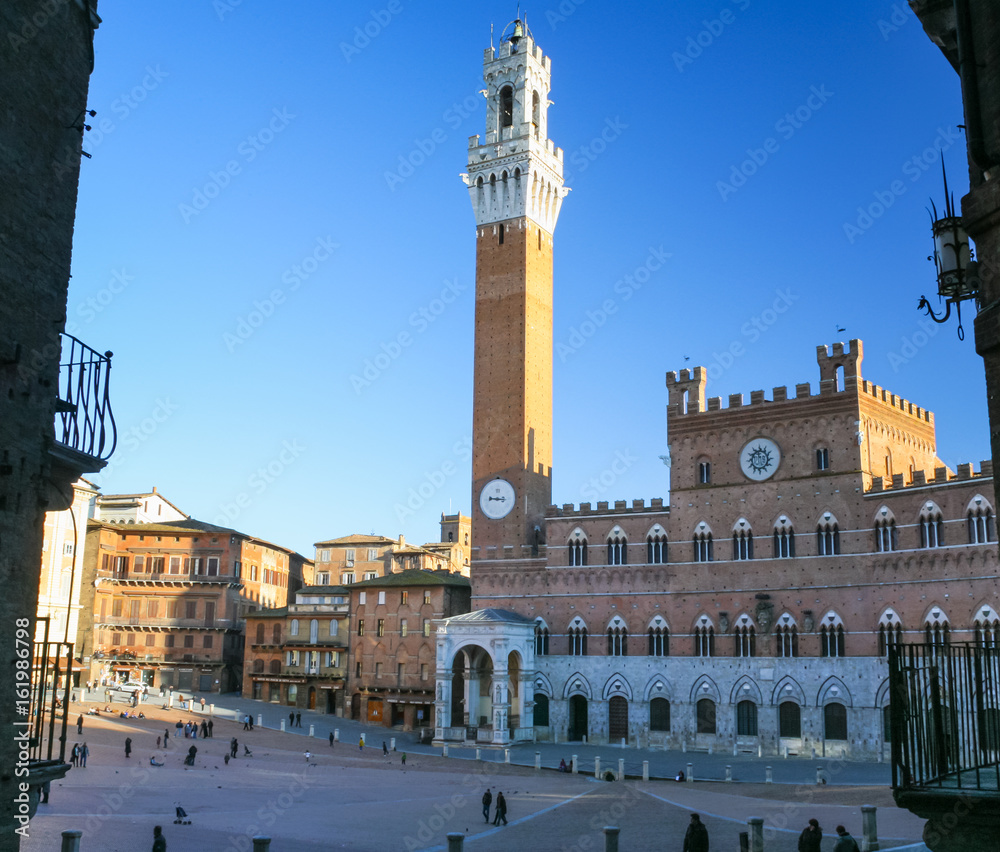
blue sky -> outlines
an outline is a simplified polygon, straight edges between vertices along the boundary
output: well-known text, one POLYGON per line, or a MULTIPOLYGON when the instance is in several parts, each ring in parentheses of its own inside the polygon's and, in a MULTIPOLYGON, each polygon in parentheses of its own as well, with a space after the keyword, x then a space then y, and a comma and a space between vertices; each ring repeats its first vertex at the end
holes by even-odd
MULTIPOLYGON (((89 107, 99 112, 85 137, 68 312, 68 328, 92 347, 115 351, 111 392, 120 433, 118 452, 97 480, 107 494, 157 488, 187 512, 312 554, 312 542, 357 531, 434 541, 441 511, 469 512, 475 224, 465 186, 467 136, 483 132, 482 51, 516 13, 516 4, 227 0, 152 4, 102 0, 89 107)), ((951 467, 989 454, 982 362, 974 352, 971 310, 962 344, 954 322, 934 327, 915 310, 919 296, 935 290, 928 213, 931 196, 941 208, 940 148, 957 200, 967 188, 959 81, 903 2, 849 1, 831 5, 733 0, 676 4, 554 1, 521 8, 538 44, 553 59, 549 136, 564 150, 569 193, 555 233, 554 501, 565 502, 667 497, 664 372, 701 363, 710 368, 709 396, 818 381, 814 346, 859 336, 865 342, 864 376, 936 413, 939 454, 951 467)))

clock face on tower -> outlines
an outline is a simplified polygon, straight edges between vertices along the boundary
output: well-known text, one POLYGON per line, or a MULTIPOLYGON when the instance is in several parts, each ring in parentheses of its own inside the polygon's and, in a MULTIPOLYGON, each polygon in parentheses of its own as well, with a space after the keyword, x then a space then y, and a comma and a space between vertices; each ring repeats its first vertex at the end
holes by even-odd
POLYGON ((480 494, 480 506, 483 513, 488 519, 497 520, 504 518, 514 508, 515 492, 513 486, 506 480, 498 478, 487 483, 480 494))
POLYGON ((781 458, 780 450, 774 441, 768 438, 758 437, 747 443, 740 452, 739 462, 741 470, 746 477, 754 481, 764 481, 770 478, 775 472, 780 464, 781 458))

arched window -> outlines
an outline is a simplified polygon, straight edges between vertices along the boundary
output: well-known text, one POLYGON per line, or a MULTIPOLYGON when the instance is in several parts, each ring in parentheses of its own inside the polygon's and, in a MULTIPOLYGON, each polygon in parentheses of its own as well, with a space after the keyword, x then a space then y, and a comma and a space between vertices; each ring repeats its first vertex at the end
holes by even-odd
POLYGON ((757 706, 753 701, 745 700, 737 703, 737 734, 740 736, 758 736, 757 713, 757 706))
POLYGON ((714 656, 714 627, 707 618, 703 616, 698 622, 694 630, 694 655, 701 657, 710 657, 714 656))
POLYGON ((922 508, 919 519, 920 543, 921 548, 936 548, 943 545, 943 521, 940 509, 933 502, 929 501, 922 508))
POLYGON ((568 543, 569 560, 568 563, 571 567, 582 567, 588 564, 587 540, 582 530, 578 529, 572 533, 568 543))
POLYGON ((796 624, 792 621, 790 616, 783 616, 781 622, 775 627, 776 645, 776 656, 784 658, 788 658, 799 657, 797 628, 796 624))
POLYGON ((824 736, 826 740, 847 740, 848 727, 847 726, 847 711, 845 705, 838 703, 831 703, 824 706, 824 736))
POLYGON ((535 652, 536 656, 549 655, 549 631, 542 620, 536 620, 535 627, 535 652))
POLYGON ((706 460, 698 462, 698 484, 711 484, 711 463, 706 460))
POLYGON ((281 670, 281 664, 280 660, 272 659, 269 664, 269 673, 274 674, 280 674, 281 670))
POLYGON ((299 632, 299 623, 298 619, 291 619, 289 633, 292 636, 298 636, 299 632))
POLYGON ((659 616, 651 625, 648 630, 648 656, 669 656, 669 629, 659 616))
POLYGON ((261 659, 255 659, 253 663, 253 669, 254 673, 264 673, 264 661, 261 659))
POLYGON ((775 525, 773 533, 773 552, 775 558, 794 558, 795 554, 795 538, 793 526, 787 517, 782 515, 775 525))
POLYGON ((512 127, 513 123, 513 88, 508 85, 500 89, 499 98, 499 116, 500 128, 512 127))
POLYGON ((980 648, 996 650, 1000 645, 1000 620, 994 610, 988 606, 984 606, 977 616, 974 622, 974 633, 976 645, 980 648))
POLYGON ((713 537, 711 531, 703 521, 697 528, 693 538, 694 554, 694 562, 705 562, 713 560, 713 537))
POLYGON ((880 656, 887 656, 890 648, 902 644, 902 625, 898 615, 892 610, 887 610, 880 619, 879 626, 879 635, 878 639, 880 656))
POLYGON ((880 520, 875 523, 876 549, 879 552, 891 552, 898 549, 898 531, 894 520, 880 520))
POLYGON ((282 629, 281 624, 274 624, 272 630, 272 644, 277 645, 281 643, 281 637, 282 629))
POLYGON ((827 512, 817 526, 817 554, 823 556, 836 555, 840 554, 839 525, 829 512, 827 512))
POLYGON ((664 732, 670 732, 670 703, 666 698, 658 697, 651 700, 649 706, 649 727, 650 731, 664 732))
POLYGON ((310 644, 316 644, 318 641, 318 631, 319 623, 317 619, 313 619, 310 621, 310 625, 309 640, 310 644))
POLYGON ((841 657, 845 656, 844 628, 841 619, 834 613, 828 613, 823 620, 820 628, 821 656, 826 657, 841 657))
POLYGON ((533 91, 532 96, 532 119, 534 138, 539 139, 540 123, 540 97, 538 91, 533 91))
POLYGON ((983 544, 996 539, 993 513, 991 508, 981 495, 976 495, 970 503, 967 515, 968 538, 970 544, 983 544))
POLYGON ((779 737, 792 737, 796 738, 801 736, 801 707, 795 702, 786 701, 779 704, 779 737))
POLYGON ((714 700, 707 698, 702 698, 697 701, 696 710, 696 729, 698 734, 716 734, 716 706, 714 700))
POLYGON ((569 645, 569 654, 575 656, 582 656, 587 655, 587 629, 580 618, 575 618, 571 624, 568 631, 569 645))
POLYGON ((607 565, 623 565, 627 564, 627 540, 621 529, 617 527, 612 532, 607 541, 607 565))
POLYGON ((733 545, 733 554, 732 559, 738 561, 753 559, 753 539, 752 530, 746 519, 742 518, 734 526, 732 539, 733 545))
POLYGON ((647 564, 665 564, 667 561, 667 538, 665 532, 658 524, 647 536, 647 564))
POLYGON ((623 623, 618 622, 609 627, 607 633, 607 656, 626 656, 628 653, 628 634, 627 629, 623 623))
POLYGON ((755 628, 752 622, 744 615, 741 623, 736 625, 734 629, 734 656, 739 657, 747 658, 755 656, 756 637, 755 636, 755 628))
POLYGON ((265 638, 265 627, 263 623, 258 623, 256 630, 256 644, 264 644, 265 638))
POLYGON ((925 642, 930 645, 936 648, 945 648, 950 642, 950 626, 946 615, 938 608, 934 608, 928 616, 925 622, 925 642))

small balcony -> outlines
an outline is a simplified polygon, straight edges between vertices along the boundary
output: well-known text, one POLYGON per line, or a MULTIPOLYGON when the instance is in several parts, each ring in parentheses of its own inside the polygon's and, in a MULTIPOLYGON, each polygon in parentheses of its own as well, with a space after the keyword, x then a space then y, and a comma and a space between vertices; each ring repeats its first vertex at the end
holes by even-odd
POLYGON ((116 448, 117 430, 110 403, 109 382, 112 352, 101 354, 65 331, 61 336, 61 353, 56 406, 55 443, 50 452, 53 462, 53 478, 58 482, 73 483, 84 473, 101 471, 116 448))

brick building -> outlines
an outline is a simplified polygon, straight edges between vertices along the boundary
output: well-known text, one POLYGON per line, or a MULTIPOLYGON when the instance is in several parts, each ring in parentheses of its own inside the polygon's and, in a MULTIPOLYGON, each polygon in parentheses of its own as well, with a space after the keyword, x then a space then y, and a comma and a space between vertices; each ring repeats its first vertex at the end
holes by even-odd
POLYGON ((406 730, 433 725, 435 658, 435 621, 469 611, 471 586, 467 578, 454 572, 407 569, 386 576, 356 583, 348 589, 350 600, 350 646, 348 654, 348 687, 350 694, 350 717, 390 727, 400 725, 406 730))
POLYGON ((476 344, 473 425, 472 603, 477 612, 442 620, 437 632, 436 740, 464 739, 472 725, 478 738, 498 744, 534 737, 718 750, 878 759, 886 758, 887 647, 904 640, 997 642, 1000 632, 992 462, 950 470, 937 457, 933 414, 863 378, 861 341, 818 347, 818 394, 806 383, 764 391, 706 399, 706 369, 667 373, 672 498, 556 505, 551 498, 552 233, 562 196, 560 152, 545 135, 550 64, 519 21, 484 58, 487 110, 486 144, 471 138, 467 180, 477 224, 476 344))
POLYGON ((92 590, 93 629, 82 636, 83 652, 91 655, 91 678, 99 681, 141 679, 153 687, 168 686, 204 692, 223 692, 238 688, 242 681, 244 616, 259 607, 283 606, 300 584, 308 561, 294 551, 236 531, 191 519, 166 523, 115 524, 92 521, 88 527, 85 568, 92 590))
POLYGON ((347 663, 349 606, 346 587, 322 586, 311 585, 295 591, 292 601, 285 607, 248 613, 246 620, 246 647, 243 671, 243 694, 255 699, 344 716, 344 692, 347 663))

